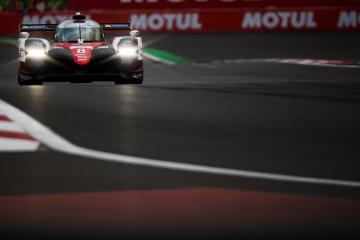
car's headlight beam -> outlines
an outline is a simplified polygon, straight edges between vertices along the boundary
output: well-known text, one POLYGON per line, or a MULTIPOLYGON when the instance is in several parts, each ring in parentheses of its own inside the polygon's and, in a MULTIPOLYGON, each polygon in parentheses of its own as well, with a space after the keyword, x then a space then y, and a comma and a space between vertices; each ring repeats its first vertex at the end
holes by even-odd
POLYGON ((125 47, 121 46, 123 47, 119 47, 118 51, 118 55, 123 58, 136 58, 138 55, 138 49, 135 47, 125 47))
POLYGON ((34 59, 41 59, 45 58, 46 54, 46 53, 45 49, 37 48, 31 48, 33 49, 28 49, 27 53, 27 57, 34 59))

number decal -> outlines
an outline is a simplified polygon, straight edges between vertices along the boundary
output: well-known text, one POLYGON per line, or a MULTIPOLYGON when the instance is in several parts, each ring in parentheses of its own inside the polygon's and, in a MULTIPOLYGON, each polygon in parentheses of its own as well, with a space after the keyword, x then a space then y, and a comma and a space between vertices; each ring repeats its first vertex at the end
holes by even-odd
POLYGON ((78 48, 77 50, 77 54, 86 54, 86 49, 82 48, 78 48))

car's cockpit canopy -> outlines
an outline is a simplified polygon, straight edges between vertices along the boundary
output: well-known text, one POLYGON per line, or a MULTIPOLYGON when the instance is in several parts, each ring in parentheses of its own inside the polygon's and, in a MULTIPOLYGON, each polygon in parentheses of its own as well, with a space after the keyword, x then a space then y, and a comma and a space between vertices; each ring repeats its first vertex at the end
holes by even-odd
POLYGON ((91 20, 87 20, 82 22, 79 22, 68 20, 62 23, 56 28, 54 38, 54 42, 68 43, 85 42, 83 43, 90 42, 104 42, 104 34, 101 26, 96 22, 91 20))

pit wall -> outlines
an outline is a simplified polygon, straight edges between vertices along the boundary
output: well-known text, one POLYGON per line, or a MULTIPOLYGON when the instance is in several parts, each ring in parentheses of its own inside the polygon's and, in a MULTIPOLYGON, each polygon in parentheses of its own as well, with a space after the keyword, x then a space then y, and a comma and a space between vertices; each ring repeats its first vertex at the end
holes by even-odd
MULTIPOLYGON (((100 11, 93 10, 84 12, 87 16, 99 22, 127 22, 131 17, 133 29, 138 29, 144 32, 237 32, 280 31, 355 31, 360 30, 360 7, 346 6, 342 7, 292 7, 270 8, 222 8, 218 9, 214 8, 198 9, 172 9, 162 10, 148 9, 144 10, 100 11)), ((73 12, 51 12, 45 13, 22 15, 15 13, 0 13, 0 20, 2 24, 0 28, 0 34, 5 35, 17 34, 19 23, 34 24, 56 24, 72 17, 73 12)))

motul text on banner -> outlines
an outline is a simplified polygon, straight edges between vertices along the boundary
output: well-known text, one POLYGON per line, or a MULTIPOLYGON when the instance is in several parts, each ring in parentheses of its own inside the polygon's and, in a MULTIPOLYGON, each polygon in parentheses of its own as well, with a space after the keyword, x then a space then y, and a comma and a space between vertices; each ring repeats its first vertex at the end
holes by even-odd
MULTIPOLYGON (((88 16, 101 22, 105 22, 113 19, 117 21, 125 21, 131 17, 132 27, 143 31, 154 32, 210 32, 223 31, 232 32, 255 31, 325 31, 358 30, 360 27, 360 9, 348 8, 280 8, 271 10, 261 9, 251 9, 243 10, 229 9, 213 10, 209 9, 205 10, 166 10, 162 11, 152 10, 130 12, 124 11, 98 12, 89 12, 88 16)), ((48 14, 31 14, 23 16, 22 21, 23 24, 56 24, 69 18, 72 14, 60 13, 50 13, 48 14)))

